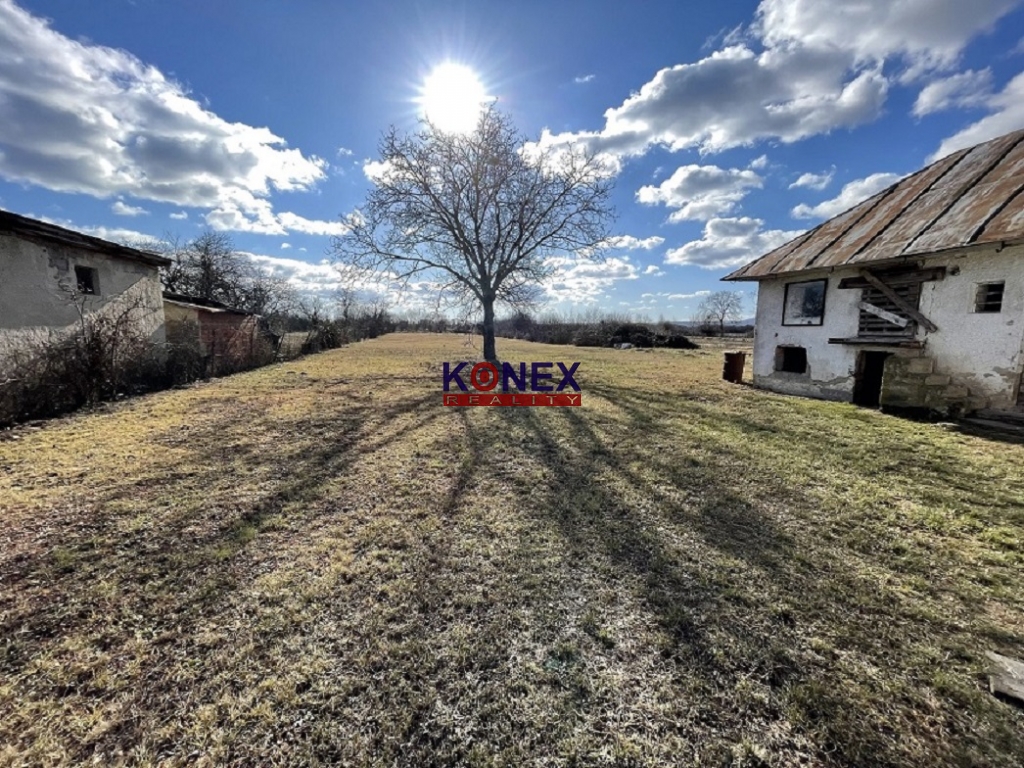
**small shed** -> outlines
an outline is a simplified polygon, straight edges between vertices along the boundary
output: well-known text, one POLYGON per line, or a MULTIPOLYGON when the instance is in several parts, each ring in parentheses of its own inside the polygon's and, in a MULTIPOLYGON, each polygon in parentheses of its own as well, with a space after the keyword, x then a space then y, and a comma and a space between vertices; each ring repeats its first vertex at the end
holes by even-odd
POLYGON ((258 315, 229 307, 221 302, 173 293, 163 293, 163 301, 168 345, 174 348, 190 348, 199 352, 203 358, 206 375, 217 375, 252 366, 265 352, 266 345, 261 336, 258 315))

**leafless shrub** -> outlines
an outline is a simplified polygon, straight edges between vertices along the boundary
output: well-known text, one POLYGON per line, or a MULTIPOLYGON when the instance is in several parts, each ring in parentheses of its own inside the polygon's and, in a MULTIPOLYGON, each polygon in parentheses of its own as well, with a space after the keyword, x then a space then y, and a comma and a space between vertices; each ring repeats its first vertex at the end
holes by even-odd
POLYGON ((78 310, 78 321, 69 328, 27 335, 5 347, 0 363, 0 423, 57 415, 83 406, 117 398, 158 386, 165 375, 162 351, 149 339, 145 317, 152 310, 141 296, 128 296, 107 305, 102 312, 86 312, 84 299, 73 291, 65 290, 78 310))

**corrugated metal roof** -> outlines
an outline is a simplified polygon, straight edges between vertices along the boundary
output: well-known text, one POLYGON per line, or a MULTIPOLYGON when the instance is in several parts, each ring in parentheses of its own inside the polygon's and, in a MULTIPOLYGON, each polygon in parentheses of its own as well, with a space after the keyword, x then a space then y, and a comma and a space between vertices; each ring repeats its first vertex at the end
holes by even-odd
POLYGON ((901 180, 885 190, 723 278, 727 280, 756 280, 807 270, 888 260, 975 245, 1024 241, 1024 129, 967 149, 960 150, 901 180))
POLYGON ((170 264, 170 260, 157 254, 118 244, 41 221, 0 210, 0 234, 12 234, 28 240, 48 242, 84 249, 105 254, 110 256, 138 261, 154 266, 166 266, 170 264))

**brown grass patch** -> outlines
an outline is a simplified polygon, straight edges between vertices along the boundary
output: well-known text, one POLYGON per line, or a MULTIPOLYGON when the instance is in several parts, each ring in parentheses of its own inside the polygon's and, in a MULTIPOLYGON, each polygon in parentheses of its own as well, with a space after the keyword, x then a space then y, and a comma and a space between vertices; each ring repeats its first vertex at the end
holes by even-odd
POLYGON ((498 342, 506 360, 581 360, 582 409, 453 409, 440 406, 440 363, 469 356, 461 336, 393 335, 271 368, 144 398, 18 432, 0 451, 0 765, 463 765, 1010 766, 1024 753, 1024 714, 985 691, 984 650, 1024 656, 1024 449, 838 404, 777 396, 721 382, 721 348, 643 353, 498 342))

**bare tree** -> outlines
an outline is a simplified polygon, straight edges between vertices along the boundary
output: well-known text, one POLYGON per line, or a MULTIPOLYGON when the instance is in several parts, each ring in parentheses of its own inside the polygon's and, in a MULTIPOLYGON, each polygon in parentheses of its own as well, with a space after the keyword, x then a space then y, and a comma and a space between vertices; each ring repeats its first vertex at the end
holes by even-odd
POLYGON ((724 335, 724 327, 726 322, 730 320, 736 321, 742 317, 743 298, 740 293, 729 291, 720 291, 709 295, 699 305, 695 317, 702 326, 711 327, 717 324, 719 335, 724 335))
POLYGON ((177 237, 169 237, 160 249, 172 262, 161 270, 161 278, 164 290, 210 301, 216 301, 237 309, 267 317, 281 315, 293 311, 296 298, 294 290, 286 280, 268 273, 245 254, 236 250, 229 234, 206 231, 189 241, 181 242, 177 237))
POLYGON ((471 302, 483 313, 483 356, 496 361, 494 322, 496 302, 519 308, 535 300, 544 281, 554 273, 559 257, 597 256, 614 213, 609 203, 611 184, 598 159, 583 151, 525 151, 524 139, 507 116, 492 106, 483 112, 474 131, 465 134, 445 132, 428 121, 413 135, 401 135, 392 127, 380 141, 381 169, 363 209, 348 220, 349 231, 333 239, 333 252, 340 267, 375 272, 400 285, 415 277, 434 279, 456 303, 471 302))

